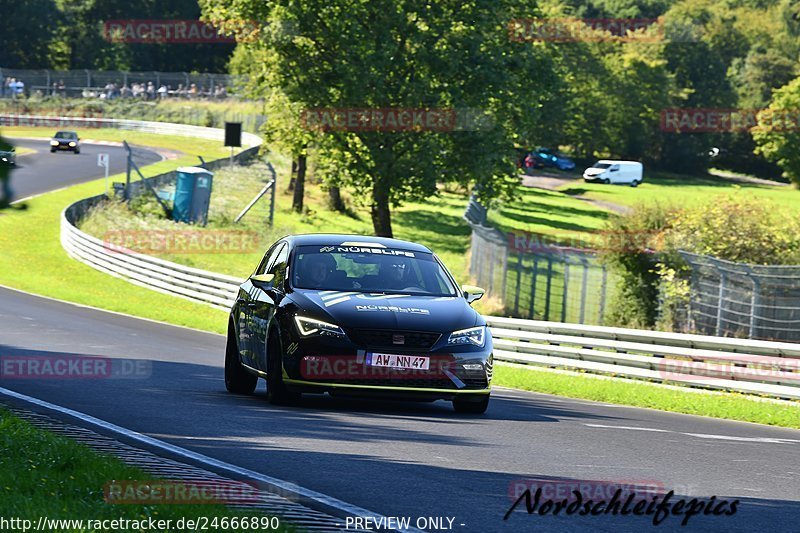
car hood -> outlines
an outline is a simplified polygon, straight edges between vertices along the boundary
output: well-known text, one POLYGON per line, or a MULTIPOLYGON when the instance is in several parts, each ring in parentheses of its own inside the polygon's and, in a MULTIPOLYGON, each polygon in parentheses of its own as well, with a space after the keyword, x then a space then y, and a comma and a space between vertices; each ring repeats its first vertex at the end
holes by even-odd
POLYGON ((603 169, 591 167, 591 168, 586 169, 584 172, 585 175, 593 176, 595 175, 599 175, 604 173, 606 169, 603 169))
POLYGON ((295 290, 289 298, 298 306, 298 314, 307 314, 312 317, 325 320, 345 328, 394 329, 414 331, 434 331, 444 333, 484 324, 483 318, 461 297, 442 297, 328 291, 295 290))

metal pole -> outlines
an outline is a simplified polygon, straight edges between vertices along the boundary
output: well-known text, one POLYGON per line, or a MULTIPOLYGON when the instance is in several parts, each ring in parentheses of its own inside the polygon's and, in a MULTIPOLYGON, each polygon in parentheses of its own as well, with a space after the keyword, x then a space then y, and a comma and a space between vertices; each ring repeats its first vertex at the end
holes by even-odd
POLYGON ((537 283, 538 273, 538 257, 534 255, 534 262, 532 274, 532 283, 530 300, 529 309, 529 319, 535 319, 535 304, 537 283))
POLYGON ((566 322, 566 315, 568 299, 568 292, 569 270, 570 264, 566 261, 564 268, 563 288, 562 297, 561 322, 566 322))
POLYGON ((545 302, 545 320, 548 321, 549 320, 550 306, 550 302, 552 282, 552 256, 548 255, 547 259, 548 263, 547 272, 547 276, 545 302))
POLYGON ((516 292, 514 302, 514 314, 517 315, 519 314, 519 302, 521 290, 521 274, 523 258, 523 254, 520 252, 517 257, 516 274, 516 292))
POLYGON ((751 277, 753 285, 753 291, 751 297, 751 309, 749 339, 758 338, 757 325, 757 310, 760 305, 760 291, 761 293, 760 281, 755 277, 751 277))
POLYGON ((718 302, 716 322, 716 336, 722 336, 722 323, 723 301, 725 286, 725 281, 726 277, 725 273, 720 271, 720 279, 718 295, 718 302))
POLYGON ((124 147, 127 153, 126 162, 126 185, 124 193, 124 199, 126 203, 130 203, 130 191, 131 177, 132 155, 131 150, 127 142, 123 141, 124 147))
POLYGON ((276 198, 277 182, 277 174, 272 164, 268 162, 267 164, 268 168, 272 175, 272 184, 270 207, 269 221, 269 225, 272 226, 274 221, 275 202, 276 198))
POLYGON ((582 283, 581 292, 581 299, 579 317, 579 323, 583 324, 585 321, 585 308, 587 296, 588 282, 588 271, 589 269, 587 261, 584 258, 583 267, 582 283))
POLYGON ((605 301, 606 297, 607 285, 607 271, 605 265, 602 265, 601 270, 602 268, 601 288, 600 295, 599 310, 598 323, 602 324, 604 316, 605 301))

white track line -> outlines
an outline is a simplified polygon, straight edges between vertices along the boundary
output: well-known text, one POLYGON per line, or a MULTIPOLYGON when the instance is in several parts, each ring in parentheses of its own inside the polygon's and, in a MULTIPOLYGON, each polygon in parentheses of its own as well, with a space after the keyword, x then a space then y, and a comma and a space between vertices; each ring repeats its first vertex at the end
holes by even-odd
MULTIPOLYGON (((350 516, 359 517, 369 517, 371 522, 385 518, 381 515, 312 490, 213 458, 145 435, 83 413, 0 387, 1 394, 76 418, 86 423, 123 436, 132 440, 199 463, 268 485, 272 489, 279 495, 286 498, 299 498, 300 502, 312 502, 321 506, 318 510, 329 512, 333 509, 350 516)), ((425 533, 415 528, 395 530, 410 533, 425 533)))

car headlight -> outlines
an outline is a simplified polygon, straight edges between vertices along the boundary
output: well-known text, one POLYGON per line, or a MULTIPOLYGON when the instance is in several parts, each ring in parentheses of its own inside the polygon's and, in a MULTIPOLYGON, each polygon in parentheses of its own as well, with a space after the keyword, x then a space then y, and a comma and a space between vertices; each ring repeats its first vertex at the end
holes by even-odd
POLYGON ((76 146, 76 142, 72 141, 74 142, 69 142, 69 146, 71 147, 75 147, 76 146))
POLYGON ((59 142, 55 140, 51 140, 50 143, 51 146, 58 146, 59 142))
POLYGON ((486 336, 486 326, 479 326, 471 328, 456 331, 450 334, 448 341, 448 345, 464 345, 471 344, 480 347, 484 347, 486 336))
POLYGON ((330 336, 335 337, 344 337, 345 333, 339 326, 322 321, 301 316, 295 316, 295 321, 299 332, 302 336, 306 337, 314 335, 330 336))

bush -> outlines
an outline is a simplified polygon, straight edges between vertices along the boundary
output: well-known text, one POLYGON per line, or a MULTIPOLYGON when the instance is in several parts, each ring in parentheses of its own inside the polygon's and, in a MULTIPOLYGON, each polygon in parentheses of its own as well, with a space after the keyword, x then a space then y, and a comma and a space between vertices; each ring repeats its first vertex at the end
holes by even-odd
POLYGON ((771 201, 744 197, 742 190, 731 194, 714 197, 705 203, 693 208, 666 207, 658 203, 637 206, 632 213, 610 219, 606 233, 613 237, 615 244, 604 247, 603 259, 617 276, 618 281, 610 302, 606 320, 608 326, 656 328, 672 330, 682 321, 689 299, 689 267, 678 252, 682 250, 736 262, 763 265, 800 264, 800 219, 782 217, 771 201))

